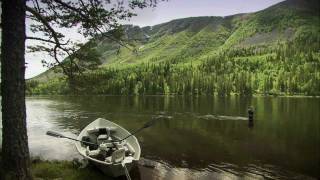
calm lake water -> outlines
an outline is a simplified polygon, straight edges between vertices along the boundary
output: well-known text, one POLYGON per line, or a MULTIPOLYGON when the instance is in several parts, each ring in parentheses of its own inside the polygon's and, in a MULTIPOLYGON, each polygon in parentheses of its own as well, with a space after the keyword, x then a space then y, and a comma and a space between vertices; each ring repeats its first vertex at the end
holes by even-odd
POLYGON ((225 98, 215 97, 175 97, 155 96, 137 97, 103 96, 72 97, 64 96, 54 96, 52 97, 27 97, 27 119, 30 151, 33 156, 40 156, 45 159, 71 160, 79 157, 72 141, 54 138, 45 135, 47 130, 53 130, 74 137, 88 124, 97 118, 102 117, 115 122, 132 132, 153 117, 166 116, 172 117, 169 119, 159 120, 155 126, 145 130, 136 136, 139 140, 142 150, 142 157, 156 164, 155 168, 139 166, 132 175, 134 179, 150 180, 155 179, 206 179, 262 179, 266 178, 277 179, 315 179, 320 177, 320 98, 302 98, 262 97, 242 98, 234 96, 225 98), (250 128, 247 121, 236 117, 246 117, 248 106, 253 106, 255 110, 255 119, 254 126, 250 128), (217 119, 215 115, 233 116, 229 118, 217 119))

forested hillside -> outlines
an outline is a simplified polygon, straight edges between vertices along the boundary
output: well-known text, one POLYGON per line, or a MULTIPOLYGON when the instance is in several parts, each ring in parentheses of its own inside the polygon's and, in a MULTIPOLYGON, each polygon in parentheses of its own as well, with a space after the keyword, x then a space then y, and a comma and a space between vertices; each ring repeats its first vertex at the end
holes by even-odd
POLYGON ((228 95, 234 93, 243 95, 260 94, 285 94, 320 95, 320 25, 319 2, 315 0, 306 1, 302 0, 287 0, 259 12, 248 14, 242 14, 225 17, 196 17, 174 20, 170 22, 150 27, 124 26, 126 37, 137 48, 138 52, 134 53, 126 48, 106 39, 91 40, 98 44, 93 49, 99 53, 102 64, 99 69, 92 71, 87 71, 75 78, 75 87, 70 88, 67 78, 60 74, 56 75, 50 70, 28 81, 27 88, 27 94, 66 94, 70 93, 87 94, 111 94, 134 95, 150 94, 219 95, 228 95))

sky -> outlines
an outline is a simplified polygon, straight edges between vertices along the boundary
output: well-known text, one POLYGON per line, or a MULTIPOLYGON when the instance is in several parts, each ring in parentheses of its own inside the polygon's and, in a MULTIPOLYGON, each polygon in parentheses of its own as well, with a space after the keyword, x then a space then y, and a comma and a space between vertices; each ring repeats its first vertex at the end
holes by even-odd
MULTIPOLYGON (((278 3, 283 0, 170 0, 159 3, 156 8, 150 8, 139 10, 136 12, 139 16, 134 17, 129 21, 124 23, 134 24, 141 26, 150 26, 170 21, 170 20, 188 17, 203 16, 225 16, 243 13, 255 12, 266 8, 270 6, 278 3)), ((41 61, 43 59, 47 59, 51 58, 42 53, 26 53, 26 59, 27 65, 25 78, 29 79, 47 70, 47 68, 43 67, 41 61)), ((81 36, 77 35, 76 31, 70 30, 72 31, 64 31, 69 36, 81 41, 81 36)))

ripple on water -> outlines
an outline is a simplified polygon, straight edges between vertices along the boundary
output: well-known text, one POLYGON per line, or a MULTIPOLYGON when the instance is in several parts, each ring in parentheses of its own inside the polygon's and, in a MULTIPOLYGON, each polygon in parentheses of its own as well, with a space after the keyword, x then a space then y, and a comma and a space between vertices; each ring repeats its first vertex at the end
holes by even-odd
POLYGON ((177 180, 184 179, 189 180, 198 179, 202 180, 221 179, 313 179, 295 172, 317 177, 317 163, 319 159, 319 152, 316 145, 319 141, 318 134, 319 100, 308 99, 264 98, 254 98, 250 100, 199 98, 191 104, 187 99, 171 98, 165 104, 162 97, 142 97, 140 102, 138 98, 130 97, 35 97, 27 99, 27 114, 28 134, 30 151, 33 156, 40 156, 44 159, 71 160, 79 157, 72 141, 64 139, 59 139, 44 135, 49 130, 56 131, 75 138, 78 132, 97 117, 103 117, 116 122, 130 131, 137 129, 154 115, 160 118, 171 114, 174 118, 164 118, 153 127, 144 131, 137 135, 142 149, 142 155, 156 162, 155 168, 150 168, 139 166, 140 175, 142 180, 172 179, 177 180), (256 125, 253 130, 248 128, 244 118, 238 116, 246 116, 247 105, 252 103, 259 107, 256 112, 257 118, 256 125))

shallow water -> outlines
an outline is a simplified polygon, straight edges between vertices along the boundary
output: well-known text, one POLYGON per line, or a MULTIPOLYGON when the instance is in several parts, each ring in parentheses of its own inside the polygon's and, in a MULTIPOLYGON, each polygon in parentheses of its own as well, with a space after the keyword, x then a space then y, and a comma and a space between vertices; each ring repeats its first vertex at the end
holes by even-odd
POLYGON ((139 140, 142 150, 142 157, 154 163, 157 167, 151 168, 140 166, 132 175, 134 179, 261 179, 265 178, 278 179, 310 179, 320 177, 320 129, 320 98, 304 98, 262 97, 242 98, 234 96, 225 98, 213 97, 175 97, 155 96, 137 97, 103 96, 70 97, 65 96, 27 97, 27 114, 29 145, 32 156, 40 156, 45 159, 71 160, 79 157, 72 141, 54 138, 45 135, 47 130, 53 130, 74 137, 88 124, 97 118, 102 117, 115 122, 132 132, 153 117, 165 116, 170 118, 161 120, 154 126, 145 130, 136 136, 139 140), (246 119, 248 106, 253 106, 255 110, 255 119, 253 127, 249 127, 246 119))

